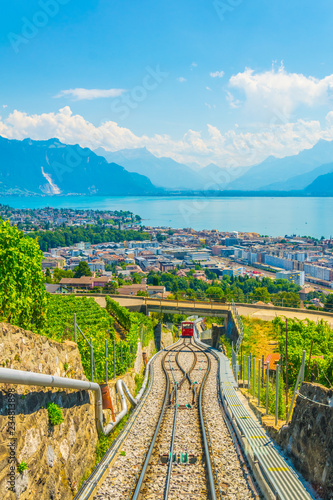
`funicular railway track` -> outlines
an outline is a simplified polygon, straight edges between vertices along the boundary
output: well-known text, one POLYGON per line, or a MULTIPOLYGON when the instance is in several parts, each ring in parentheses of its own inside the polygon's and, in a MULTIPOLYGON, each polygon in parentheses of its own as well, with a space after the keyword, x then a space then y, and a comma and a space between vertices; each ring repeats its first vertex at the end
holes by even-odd
POLYGON ((212 449, 207 433, 203 407, 203 396, 206 380, 211 368, 211 360, 204 350, 192 343, 191 339, 184 339, 182 344, 175 347, 164 355, 162 366, 167 378, 165 400, 154 436, 137 479, 133 493, 129 496, 132 500, 141 499, 203 499, 211 499, 222 498, 212 456, 212 449))
MULTIPOLYGON (((232 388, 232 378, 228 371, 229 363, 221 355, 210 350, 196 338, 182 339, 158 354, 151 366, 150 386, 145 403, 137 414, 132 424, 132 429, 123 443, 122 448, 96 489, 95 500, 158 500, 221 499, 225 500, 294 499, 312 498, 294 475, 294 486, 290 489, 286 480, 275 477, 275 481, 282 481, 285 487, 283 492, 278 494, 269 477, 263 479, 262 466, 258 474, 258 460, 252 461, 249 445, 242 442, 248 431, 241 426, 245 423, 253 429, 248 438, 259 438, 259 424, 253 422, 232 388), (237 423, 229 410, 235 408, 242 412, 237 423), (229 405, 226 409, 226 397, 229 405), (243 434, 238 431, 243 428, 243 434)), ((261 448, 255 450, 268 460, 268 454, 276 454, 283 465, 278 467, 271 460, 267 476, 271 470, 273 474, 289 474, 287 479, 290 483, 289 467, 274 449, 268 449, 266 439, 261 448)))

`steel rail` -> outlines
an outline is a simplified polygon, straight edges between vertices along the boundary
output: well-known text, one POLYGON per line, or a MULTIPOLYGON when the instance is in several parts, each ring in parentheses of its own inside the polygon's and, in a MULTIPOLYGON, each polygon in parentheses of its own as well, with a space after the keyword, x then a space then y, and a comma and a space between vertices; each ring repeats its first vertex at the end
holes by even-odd
POLYGON ((140 496, 141 491, 144 479, 146 475, 148 467, 154 447, 155 447, 156 440, 160 430, 161 425, 165 412, 169 397, 170 385, 170 380, 166 370, 165 363, 166 357, 172 353, 175 349, 170 349, 172 350, 167 351, 165 355, 162 360, 162 368, 164 372, 166 380, 166 387, 164 399, 162 407, 158 421, 149 447, 136 483, 136 485, 133 495, 131 491, 129 497, 132 500, 138 500, 140 496))
MULTIPOLYGON (((259 424, 254 421, 245 408, 242 402, 238 399, 236 405, 234 398, 231 406, 237 406, 231 410, 228 394, 231 391, 236 394, 231 397, 238 398, 233 386, 234 378, 231 372, 228 360, 223 361, 220 353, 216 353, 213 349, 205 347, 217 358, 219 364, 220 380, 220 390, 221 398, 225 413, 235 434, 243 453, 250 464, 251 470, 261 491, 265 498, 280 498, 285 500, 308 499, 313 498, 312 494, 308 491, 293 468, 285 460, 271 442, 266 433, 259 424), (251 434, 263 440, 259 444, 256 438, 255 442, 251 442, 251 434), (283 471, 283 475, 275 475, 270 471, 274 469, 283 471), (226 380, 221 381, 222 369, 222 361, 224 362, 223 374, 226 378, 226 380)), ((197 342, 199 346, 202 343, 198 340, 197 342)))
POLYGON ((189 371, 187 373, 179 363, 179 353, 183 350, 185 346, 190 346, 191 340, 187 345, 184 338, 184 346, 180 349, 178 351, 175 358, 177 364, 179 368, 183 374, 183 378, 179 384, 176 383, 175 388, 175 410, 174 414, 172 434, 171 438, 170 451, 170 456, 167 473, 166 481, 163 498, 164 500, 168 500, 170 486, 172 469, 173 461, 173 455, 175 436, 176 432, 177 410, 177 387, 181 385, 186 379, 188 375, 194 368, 197 362, 197 357, 195 352, 190 348, 194 355, 194 361, 193 361, 189 371))
POLYGON ((211 362, 208 355, 203 351, 207 359, 208 365, 207 369, 200 386, 198 402, 199 416, 204 447, 208 480, 210 495, 210 500, 216 500, 216 496, 215 485, 212 468, 211 459, 209 451, 207 436, 205 426, 203 410, 203 401, 202 403, 204 389, 207 378, 211 369, 211 362))
MULTIPOLYGON (((179 381, 178 386, 180 388, 181 388, 186 379, 186 372, 180 364, 179 361, 179 356, 180 352, 185 348, 183 347, 190 345, 185 343, 185 338, 184 340, 184 344, 182 348, 178 350, 175 359, 177 365, 183 374, 183 376, 181 380, 179 381)), ((192 370, 192 367, 191 368, 192 370)))
MULTIPOLYGON (((124 443, 134 424, 137 420, 151 391, 154 380, 154 361, 161 352, 155 354, 149 363, 149 367, 150 373, 148 385, 143 395, 138 404, 133 411, 121 432, 113 442, 101 460, 97 465, 87 480, 86 479, 75 496, 73 500, 85 500, 90 498, 102 477, 115 457, 122 444, 124 443)), ((175 347, 176 347, 179 341, 175 342, 175 347)), ((138 392, 140 393, 142 389, 138 392)))
POLYGON ((167 473, 166 483, 165 486, 164 494, 163 496, 164 500, 167 500, 169 493, 171 477, 173 458, 174 445, 175 437, 176 426, 177 416, 177 385, 176 383, 175 390, 175 408, 173 424, 172 435, 170 447, 170 455, 167 473))

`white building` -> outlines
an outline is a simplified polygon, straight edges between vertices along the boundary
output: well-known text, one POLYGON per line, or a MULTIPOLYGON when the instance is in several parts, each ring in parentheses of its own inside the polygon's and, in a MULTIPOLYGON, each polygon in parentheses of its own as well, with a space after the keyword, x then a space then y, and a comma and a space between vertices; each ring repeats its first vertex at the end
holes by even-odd
POLYGON ((276 273, 276 279, 285 279, 292 283, 300 286, 304 286, 304 283, 305 275, 304 271, 281 271, 276 273))

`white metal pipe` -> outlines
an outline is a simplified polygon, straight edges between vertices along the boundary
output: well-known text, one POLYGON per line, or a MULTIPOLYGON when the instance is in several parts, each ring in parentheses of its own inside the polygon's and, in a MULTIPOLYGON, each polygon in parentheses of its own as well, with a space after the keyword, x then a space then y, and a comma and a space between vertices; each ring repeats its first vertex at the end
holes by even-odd
POLYGON ((122 411, 117 416, 115 422, 110 422, 105 428, 103 422, 102 398, 100 386, 96 383, 61 377, 19 370, 4 368, 0 368, 0 383, 14 384, 47 387, 51 387, 76 390, 90 390, 95 392, 95 418, 98 431, 103 433, 104 435, 108 435, 115 425, 124 417, 127 412, 127 408, 126 399, 123 391, 124 389, 132 405, 136 407, 147 385, 150 364, 154 360, 158 353, 147 363, 145 377, 141 388, 136 398, 133 398, 128 388, 123 380, 118 380, 116 384, 117 390, 121 398, 122 411))

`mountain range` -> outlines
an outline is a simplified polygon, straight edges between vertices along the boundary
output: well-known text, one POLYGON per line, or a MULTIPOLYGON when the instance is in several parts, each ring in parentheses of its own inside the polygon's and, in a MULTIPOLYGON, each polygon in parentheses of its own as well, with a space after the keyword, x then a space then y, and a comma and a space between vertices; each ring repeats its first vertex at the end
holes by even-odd
POLYGON ((306 149, 295 155, 282 158, 269 157, 262 162, 249 168, 243 175, 234 181, 228 184, 227 190, 266 191, 279 191, 302 190, 308 185, 315 180, 317 176, 333 171, 333 141, 320 140, 317 144, 310 149, 306 149), (328 165, 332 164, 332 168, 328 165))
MULTIPOLYGON (((171 190, 199 190, 212 189, 212 185, 217 190, 226 188, 230 178, 227 169, 218 166, 212 163, 199 170, 196 165, 192 168, 185 164, 176 161, 168 157, 156 157, 145 148, 129 149, 125 149, 114 152, 107 151, 102 148, 97 148, 94 153, 101 155, 108 161, 118 163, 123 166, 130 172, 136 172, 147 176, 152 182, 156 186, 171 190)), ((239 168, 234 171, 235 176, 239 176, 244 172, 245 168, 239 168)))
POLYGON ((6 139, 0 136, 0 193, 5 194, 79 194, 118 195, 156 194, 160 192, 147 177, 126 171, 123 167, 115 163, 108 163, 105 158, 97 155, 88 148, 82 148, 78 145, 71 146, 62 143, 57 139, 52 139, 45 141, 34 141, 28 138, 22 141, 6 139))
POLYGON ((110 152, 100 148, 94 152, 88 148, 83 148, 78 145, 67 145, 54 138, 44 141, 25 139, 21 141, 7 139, 0 136, 0 194, 76 194, 87 195, 92 194, 109 196, 120 195, 142 195, 193 194, 210 190, 210 194, 231 195, 252 195, 256 193, 260 195, 285 195, 292 194, 304 196, 333 196, 333 141, 320 140, 313 148, 303 150, 299 154, 282 158, 270 157, 257 165, 232 169, 227 169, 213 163, 199 169, 197 164, 189 166, 167 157, 157 157, 145 148, 133 149, 125 149, 115 152, 110 152))

